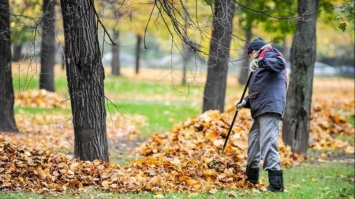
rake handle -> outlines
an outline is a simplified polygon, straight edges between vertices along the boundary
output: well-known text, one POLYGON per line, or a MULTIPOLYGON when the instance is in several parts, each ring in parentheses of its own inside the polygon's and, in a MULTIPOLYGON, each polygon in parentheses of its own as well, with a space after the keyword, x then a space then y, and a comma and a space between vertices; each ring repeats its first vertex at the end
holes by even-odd
MULTIPOLYGON (((238 112, 238 108, 235 113, 231 124, 229 130, 224 144, 222 149, 221 154, 223 154, 227 144, 229 137, 233 127, 233 125, 235 121, 239 111, 238 112)), ((239 102, 240 104, 244 98, 245 94, 251 78, 253 73, 252 71, 249 76, 243 92, 239 102)))

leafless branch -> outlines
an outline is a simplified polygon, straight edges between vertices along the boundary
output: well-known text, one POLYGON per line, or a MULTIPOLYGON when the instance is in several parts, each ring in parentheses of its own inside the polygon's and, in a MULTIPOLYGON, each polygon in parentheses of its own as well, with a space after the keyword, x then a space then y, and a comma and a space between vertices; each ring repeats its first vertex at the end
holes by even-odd
POLYGON ((97 19, 97 22, 100 23, 101 27, 104 29, 104 33, 106 33, 110 40, 112 44, 113 45, 117 45, 113 40, 108 32, 106 28, 100 19, 100 17, 97 12, 93 4, 93 1, 90 1, 91 6, 94 12, 97 19))
MULTIPOLYGON (((239 6, 243 8, 251 11, 257 13, 264 15, 268 17, 273 18, 280 20, 298 20, 305 21, 304 17, 314 15, 318 14, 317 13, 303 14, 305 15, 293 17, 287 16, 276 16, 269 14, 270 12, 270 10, 259 10, 253 9, 240 3, 237 1, 235 1, 239 6)), ((276 10, 272 10, 273 13, 276 10)), ((291 12, 289 13, 293 14, 295 13, 291 12)))

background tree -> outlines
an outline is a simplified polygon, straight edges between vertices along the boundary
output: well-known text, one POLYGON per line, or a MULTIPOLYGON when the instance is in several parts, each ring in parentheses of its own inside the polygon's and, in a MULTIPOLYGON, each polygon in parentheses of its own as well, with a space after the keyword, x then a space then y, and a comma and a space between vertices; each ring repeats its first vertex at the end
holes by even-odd
POLYGON ((34 58, 36 50, 35 42, 39 35, 39 31, 40 29, 39 25, 42 18, 38 16, 42 16, 41 10, 42 6, 40 0, 25 0, 27 1, 19 0, 9 0, 10 8, 10 19, 11 35, 11 39, 13 47, 12 60, 17 61, 34 58), (24 48, 25 43, 29 44, 27 48, 24 48), (30 49, 33 53, 28 53, 30 49), (24 49, 26 50, 26 52, 22 52, 24 49))
POLYGON ((135 74, 139 74, 140 64, 141 50, 142 36, 140 34, 136 34, 136 40, 137 38, 135 53, 136 57, 135 55, 135 74))
POLYGON ((245 52, 241 55, 245 58, 242 59, 242 64, 238 79, 238 83, 241 84, 246 84, 249 74, 250 71, 249 66, 249 61, 248 57, 247 50, 249 43, 250 42, 247 42, 252 40, 252 32, 251 28, 248 28, 244 30, 245 35, 245 39, 246 41, 244 46, 245 52))
POLYGON ((318 5, 318 0, 311 1, 305 0, 298 0, 298 12, 300 19, 297 23, 297 29, 292 43, 291 52, 291 70, 290 81, 287 96, 287 103, 283 121, 282 136, 283 140, 286 144, 291 146, 292 151, 297 151, 306 154, 308 147, 308 141, 310 125, 310 113, 311 109, 314 68, 314 64, 316 59, 316 24, 318 5))
POLYGON ((336 15, 334 18, 335 22, 337 23, 337 27, 343 31, 344 32, 347 28, 347 27, 351 30, 349 31, 354 31, 355 26, 354 25, 355 9, 354 5, 354 1, 348 1, 350 2, 345 2, 344 4, 340 6, 339 10, 338 10, 336 15))
POLYGON ((208 63, 207 79, 205 85, 204 89, 203 104, 203 112, 208 110, 215 109, 220 110, 220 112, 224 112, 226 85, 228 69, 229 57, 230 45, 232 34, 232 28, 234 13, 235 4, 234 0, 228 0, 224 1, 220 0, 216 0, 214 6, 213 22, 212 33, 212 37, 210 43, 210 49, 208 63))
MULTIPOLYGON (((181 84, 184 85, 186 84, 186 71, 187 71, 189 55, 192 53, 189 46, 185 43, 183 43, 183 58, 182 75, 182 79, 181 84)), ((188 28, 188 14, 186 10, 184 10, 183 14, 184 22, 183 33, 185 37, 188 37, 188 32, 187 34, 188 28)))
MULTIPOLYGON (((176 53, 182 55, 184 60, 188 60, 193 56, 195 56, 195 61, 203 61, 208 58, 208 53, 210 45, 212 20, 212 6, 209 1, 207 3, 202 1, 167 1, 157 0, 151 10, 148 19, 148 24, 146 18, 144 19, 145 29, 143 40, 145 40, 147 33, 158 35, 158 42, 170 38, 170 45, 167 45, 167 42, 161 43, 160 47, 164 50, 169 50, 172 55, 176 53), (186 51, 183 49, 189 49, 186 51)), ((195 64, 192 68, 187 62, 185 63, 186 69, 186 73, 189 69, 192 75, 197 67, 195 64)), ((190 81, 196 81, 194 78, 190 81)), ((144 45, 146 47, 145 42, 144 45)))
POLYGON ((78 0, 74 1, 66 0, 61 0, 62 13, 63 19, 65 43, 66 70, 73 117, 73 122, 75 138, 74 147, 74 156, 84 160, 89 160, 100 159, 105 161, 109 161, 107 140, 106 135, 106 117, 104 87, 104 69, 101 60, 101 53, 99 48, 99 44, 97 32, 97 23, 95 19, 96 13, 93 0, 78 0))
MULTIPOLYGON (((113 40, 114 44, 112 46, 112 58, 111 63, 112 71, 112 75, 116 76, 120 76, 121 74, 120 68, 121 68, 119 56, 120 49, 119 48, 119 39, 120 33, 118 29, 119 28, 114 27, 113 30, 113 40)), ((114 3, 112 6, 112 11, 113 9, 114 16, 118 25, 121 15, 122 15, 118 9, 118 7, 117 9, 114 3)))
MULTIPOLYGON (((239 12, 237 16, 240 26, 245 32, 246 44, 245 42, 244 53, 245 53, 243 57, 247 57, 246 52, 247 47, 249 43, 253 37, 261 36, 268 42, 272 41, 272 45, 277 45, 278 49, 286 56, 288 54, 289 49, 286 44, 286 36, 290 35, 295 32, 296 23, 297 19, 297 12, 296 3, 280 0, 267 0, 269 1, 258 0, 258 1, 238 3, 239 12), (253 35, 254 31, 256 33, 253 35)), ((240 73, 238 80, 239 84, 245 84, 247 80, 249 71, 249 59, 243 59, 243 67, 240 73)))
POLYGON ((55 26, 55 0, 43 0, 42 11, 43 11, 42 28, 41 56, 41 68, 39 82, 39 88, 47 90, 51 92, 55 92, 54 77, 54 73, 55 57, 56 49, 55 26))
POLYGON ((12 81, 11 55, 10 25, 9 1, 7 0, 0 0, 0 52, 0 104, 0 132, 17 132, 18 130, 15 123, 14 114, 14 93, 12 81))
POLYGON ((354 20, 353 20, 355 15, 354 10, 354 2, 344 0, 338 1, 319 1, 319 14, 317 20, 317 37, 319 38, 317 41, 317 45, 322 47, 317 49, 317 61, 325 63, 332 66, 337 67, 340 71, 340 75, 350 77, 354 77, 353 73, 346 72, 342 70, 342 66, 346 66, 349 67, 354 66, 354 20), (347 28, 342 30, 341 28, 347 28))
MULTIPOLYGON (((120 60, 120 37, 121 33, 131 32, 137 35, 136 52, 140 52, 141 48, 137 49, 138 46, 140 46, 141 38, 141 34, 137 34, 136 32, 129 29, 133 22, 139 24, 142 22, 133 17, 135 15, 144 15, 144 13, 136 12, 137 8, 135 7, 146 7, 146 5, 141 2, 134 1, 130 0, 113 0, 107 1, 97 1, 96 6, 102 10, 98 13, 101 20, 105 27, 112 30, 112 36, 113 44, 111 48, 112 57, 111 61, 112 75, 117 76, 121 76, 121 68, 122 66, 120 60)), ((139 62, 140 56, 136 54, 136 73, 138 73, 139 67, 139 62)))
MULTIPOLYGON (((246 84, 249 74, 250 70, 249 69, 249 59, 247 53, 247 48, 253 37, 252 31, 256 29, 256 33, 259 32, 260 28, 257 28, 261 22, 267 21, 267 16, 261 14, 259 10, 266 11, 266 10, 270 11, 270 1, 259 0, 257 1, 246 1, 242 3, 237 2, 238 6, 236 10, 236 20, 239 26, 244 33, 245 39, 244 47, 240 55, 242 58, 242 63, 240 72, 238 78, 238 84, 246 84)), ((259 33, 255 36, 261 36, 259 33)))

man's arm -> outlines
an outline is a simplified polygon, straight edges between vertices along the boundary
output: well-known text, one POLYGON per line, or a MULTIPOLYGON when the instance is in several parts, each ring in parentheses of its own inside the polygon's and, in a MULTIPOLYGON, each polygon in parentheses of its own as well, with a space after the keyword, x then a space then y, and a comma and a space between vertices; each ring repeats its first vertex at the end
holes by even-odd
POLYGON ((267 53, 266 51, 263 59, 259 60, 259 67, 266 68, 264 69, 271 70, 276 72, 280 72, 286 69, 286 62, 284 58, 274 50, 268 50, 267 53))

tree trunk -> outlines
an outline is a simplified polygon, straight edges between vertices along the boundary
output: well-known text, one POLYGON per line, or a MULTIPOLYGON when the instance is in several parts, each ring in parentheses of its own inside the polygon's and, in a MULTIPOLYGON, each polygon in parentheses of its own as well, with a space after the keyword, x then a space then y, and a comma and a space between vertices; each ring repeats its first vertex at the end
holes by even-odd
POLYGON ((232 29, 232 25, 234 13, 235 2, 232 0, 215 0, 215 7, 213 19, 212 37, 210 43, 210 50, 208 64, 207 79, 205 84, 203 102, 203 112, 213 109, 217 109, 224 113, 224 108, 226 88, 227 75, 228 71, 229 55, 231 39, 232 29))
POLYGON ((137 35, 136 51, 135 64, 135 73, 138 74, 139 72, 139 68, 140 68, 139 64, 141 52, 141 48, 142 36, 138 34, 137 35))
POLYGON ((182 68, 183 66, 182 71, 182 79, 181 84, 184 85, 186 84, 186 74, 188 65, 188 61, 190 57, 190 55, 189 55, 191 52, 189 45, 188 45, 184 43, 183 44, 183 63, 182 68))
POLYGON ((291 51, 291 67, 290 82, 287 95, 287 103, 284 118, 282 136, 283 140, 286 144, 291 146, 292 151, 307 153, 310 124, 310 118, 312 95, 314 65, 316 57, 316 16, 318 4, 318 0, 313 1, 305 0, 298 0, 298 13, 300 17, 306 13, 302 20, 298 21, 297 30, 294 36, 291 51))
POLYGON ((282 43, 282 45, 280 51, 284 56, 286 59, 287 61, 287 57, 289 57, 288 53, 289 53, 288 45, 287 44, 287 40, 286 36, 283 36, 282 43))
POLYGON ((245 50, 244 57, 246 57, 243 61, 239 76, 238 81, 239 84, 244 85, 246 84, 248 79, 250 70, 249 68, 249 64, 250 60, 249 59, 247 50, 249 43, 250 42, 252 37, 252 33, 251 28, 247 28, 249 29, 245 30, 246 42, 244 48, 245 50))
POLYGON ((99 45, 93 0, 78 0, 74 1, 68 0, 61 0, 65 40, 65 48, 66 68, 69 92, 71 101, 71 106, 73 117, 73 122, 75 139, 74 144, 74 156, 83 160, 87 160, 91 161, 95 159, 100 159, 105 161, 109 161, 107 140, 106 133, 106 117, 104 87, 104 69, 101 60, 101 55, 99 45))
POLYGON ((55 4, 55 0, 43 0, 43 4, 42 8, 43 14, 43 29, 42 33, 41 52, 41 67, 39 83, 39 88, 44 89, 51 92, 55 92, 54 81, 54 71, 56 47, 55 36, 55 10, 54 8, 55 4))
POLYGON ((113 40, 115 44, 115 45, 112 46, 112 58, 111 63, 112 71, 112 75, 116 76, 120 76, 120 68, 119 51, 119 32, 116 30, 114 30, 113 33, 113 40))
POLYGON ((18 131, 14 117, 14 93, 12 81, 11 58, 11 47, 10 32, 9 9, 9 0, 0 0, 0 52, 0 111, 0 132, 18 132, 18 131))
POLYGON ((22 58, 22 44, 20 43, 17 43, 13 44, 13 50, 12 61, 20 61, 22 58))

